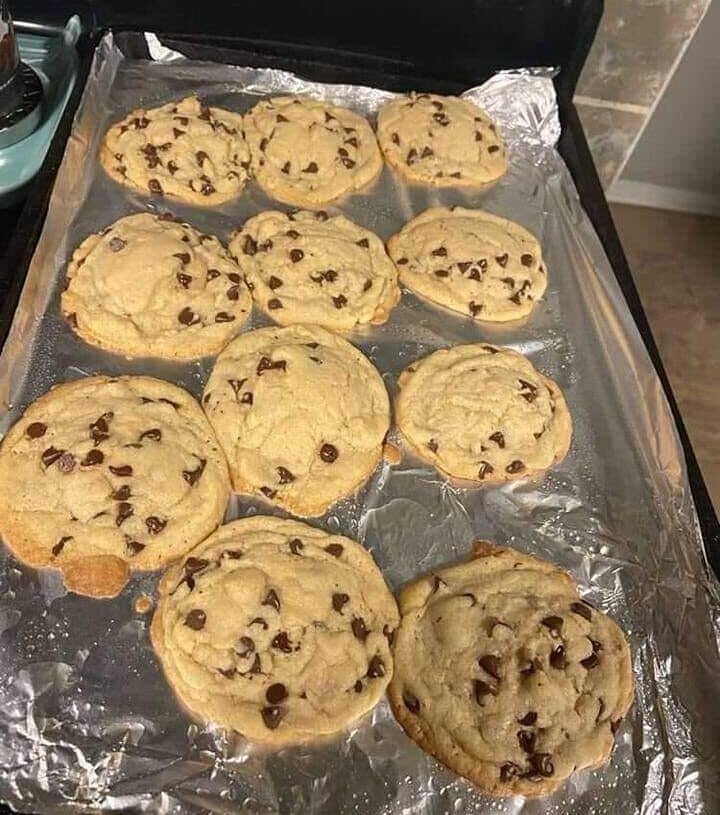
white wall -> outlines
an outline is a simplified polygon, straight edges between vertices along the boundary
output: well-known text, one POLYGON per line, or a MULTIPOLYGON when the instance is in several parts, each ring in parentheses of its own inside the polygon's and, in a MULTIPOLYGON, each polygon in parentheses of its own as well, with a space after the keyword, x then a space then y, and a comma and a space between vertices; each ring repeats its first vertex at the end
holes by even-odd
POLYGON ((609 190, 609 199, 671 209, 681 209, 720 215, 720 0, 712 0, 707 12, 657 106, 647 123, 617 180, 609 190))

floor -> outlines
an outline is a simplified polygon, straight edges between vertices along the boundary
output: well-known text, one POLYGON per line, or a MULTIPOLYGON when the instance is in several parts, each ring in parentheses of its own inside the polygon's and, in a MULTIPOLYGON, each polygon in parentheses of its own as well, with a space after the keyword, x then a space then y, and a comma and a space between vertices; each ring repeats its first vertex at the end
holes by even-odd
POLYGON ((720 219, 617 204, 610 207, 660 352, 716 510, 720 513, 720 336, 720 219))

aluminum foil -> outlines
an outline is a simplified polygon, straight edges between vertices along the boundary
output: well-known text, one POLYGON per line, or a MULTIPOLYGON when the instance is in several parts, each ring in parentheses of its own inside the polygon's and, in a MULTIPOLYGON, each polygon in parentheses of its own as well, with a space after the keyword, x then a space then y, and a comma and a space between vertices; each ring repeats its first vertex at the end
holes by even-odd
MULTIPOLYGON (((421 752, 396 725, 386 703, 331 743, 267 753, 187 718, 169 691, 148 641, 149 615, 135 611, 138 597, 153 595, 158 574, 140 575, 113 601, 95 601, 66 593, 56 573, 25 568, 3 550, 0 583, 0 799, 22 812, 126 811, 136 813, 423 813, 689 813, 720 813, 720 707, 717 703, 720 592, 707 567, 678 437, 662 389, 614 276, 555 146, 559 131, 555 95, 547 73, 502 73, 466 94, 497 118, 512 153, 508 175, 488 193, 409 187, 387 169, 370 191, 341 202, 340 210, 386 239, 423 208, 440 204, 474 205, 517 220, 541 237, 549 271, 548 297, 523 324, 481 325, 425 303, 406 292, 387 324, 353 338, 380 370, 392 395, 400 369, 437 348, 468 341, 487 341, 516 347, 563 387, 575 421, 574 441, 568 458, 541 480, 478 490, 456 490, 417 459, 379 468, 357 500, 345 501, 317 523, 362 540, 393 587, 467 554, 473 539, 483 537, 539 555, 570 571, 588 599, 612 615, 630 637, 637 683, 637 702, 621 728, 609 766, 575 775, 557 794, 543 801, 492 800, 421 752)), ((64 267, 75 244, 123 215, 156 207, 156 202, 120 187, 104 174, 95 157, 106 126, 138 106, 155 106, 195 91, 211 103, 242 112, 266 94, 299 92, 326 97, 372 118, 390 93, 364 87, 315 84, 283 72, 186 61, 149 38, 155 62, 124 59, 108 34, 97 54, 56 183, 44 228, 0 364, 1 432, 5 432, 26 405, 56 383, 99 372, 158 375, 200 394, 213 360, 184 364, 145 360, 128 361, 92 348, 73 335, 60 318, 58 303, 64 267)), ((209 210, 163 201, 161 207, 224 239, 249 216, 274 204, 252 183, 237 201, 209 210)), ((254 501, 235 498, 228 518, 268 509, 254 501)))

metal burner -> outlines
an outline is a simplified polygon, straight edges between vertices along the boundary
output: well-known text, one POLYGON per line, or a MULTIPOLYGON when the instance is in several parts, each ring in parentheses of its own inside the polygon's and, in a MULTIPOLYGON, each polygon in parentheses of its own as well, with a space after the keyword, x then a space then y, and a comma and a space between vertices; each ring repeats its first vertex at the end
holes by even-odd
POLYGON ((0 0, 0 148, 6 147, 28 136, 37 126, 41 117, 41 106, 43 91, 40 79, 34 70, 19 59, 12 19, 5 0, 0 0))

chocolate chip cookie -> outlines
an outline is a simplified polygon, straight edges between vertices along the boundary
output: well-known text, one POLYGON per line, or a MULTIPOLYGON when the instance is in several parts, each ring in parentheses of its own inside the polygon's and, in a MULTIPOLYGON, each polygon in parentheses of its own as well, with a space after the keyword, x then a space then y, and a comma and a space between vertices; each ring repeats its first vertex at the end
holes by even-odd
POLYGON ((250 164, 250 152, 243 133, 243 119, 240 114, 203 104, 195 95, 151 109, 138 109, 110 128, 106 134, 100 151, 100 160, 107 173, 117 181, 146 194, 176 198, 192 204, 207 206, 217 205, 238 196, 248 180, 250 164))
POLYGON ((34 567, 59 568, 69 590, 96 597, 115 596, 127 582, 129 570, 152 570, 184 554, 215 529, 222 519, 230 492, 227 466, 212 431, 197 403, 186 391, 161 380, 139 376, 112 378, 97 376, 57 386, 32 404, 6 435, 0 448, 0 531, 5 542, 19 559, 34 567))
POLYGON ((168 217, 142 213, 121 218, 102 232, 86 238, 75 251, 67 269, 67 289, 62 293, 61 306, 64 315, 75 331, 89 343, 129 357, 150 356, 180 359, 194 359, 219 352, 241 328, 251 309, 251 298, 237 265, 218 239, 168 217))
POLYGON ((388 243, 388 251, 397 267, 402 283, 422 297, 480 321, 507 321, 527 316, 547 287, 547 274, 539 243, 533 235, 518 224, 483 211, 456 207, 438 207, 428 209, 405 225, 388 243))
POLYGON ((412 93, 408 96, 399 96, 380 109, 377 128, 378 140, 387 162, 408 180, 438 186, 482 186, 497 181, 507 170, 507 151, 494 123, 482 109, 464 98, 412 93))
POLYGON ((450 477, 488 484, 538 475, 564 458, 569 448, 572 432, 571 417, 564 398, 557 384, 537 371, 525 357, 511 349, 484 344, 470 344, 437 351, 406 368, 399 380, 401 390, 396 405, 397 424, 411 448, 450 477))
POLYGON ((380 460, 383 440, 389 425, 389 402, 381 376, 363 354, 341 337, 316 326, 296 325, 284 328, 265 328, 239 336, 218 356, 201 401, 229 462, 235 491, 256 494, 300 516, 319 516, 341 497, 351 494, 366 481, 380 460))
POLYGON ((151 628, 152 641, 168 679, 181 700, 195 716, 239 732, 252 741, 278 746, 316 739, 342 731, 377 704, 392 676, 393 666, 389 644, 398 621, 397 606, 370 554, 360 545, 344 537, 329 534, 299 522, 256 515, 224 526, 168 571, 160 583, 159 600, 151 628))
POLYGON ((411 738, 446 765, 493 795, 539 797, 555 791, 574 771, 606 764, 612 750, 615 730, 632 703, 634 683, 629 645, 613 620, 581 599, 571 578, 553 565, 514 550, 481 543, 471 561, 435 572, 405 588, 400 597, 401 622, 394 643, 395 671, 388 693, 396 717, 411 738))
POLYGON ((380 173, 383 163, 374 133, 366 120, 352 111, 310 97, 284 96, 261 101, 246 114, 244 122, 246 136, 251 149, 253 174, 265 192, 277 200, 300 207, 317 207, 364 188, 380 173))
POLYGON ((249 219, 230 241, 230 250, 238 260, 254 299, 260 308, 281 325, 306 322, 346 333, 361 325, 384 323, 400 297, 395 268, 379 238, 341 215, 330 216, 321 210, 289 213, 266 211, 249 219))

